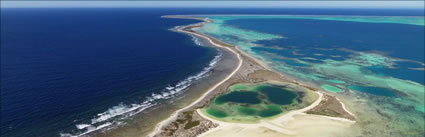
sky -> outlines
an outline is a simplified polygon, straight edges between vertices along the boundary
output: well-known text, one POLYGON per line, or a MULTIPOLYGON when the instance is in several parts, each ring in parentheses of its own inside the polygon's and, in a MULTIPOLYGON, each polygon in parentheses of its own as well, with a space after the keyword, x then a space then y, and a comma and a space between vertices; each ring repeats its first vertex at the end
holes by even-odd
POLYGON ((424 9, 424 1, 75 1, 71 0, 65 1, 5 1, 1 0, 1 8, 97 8, 123 8, 127 7, 131 8, 142 7, 221 7, 226 8, 230 7, 241 8, 255 7, 268 8, 401 8, 424 9))

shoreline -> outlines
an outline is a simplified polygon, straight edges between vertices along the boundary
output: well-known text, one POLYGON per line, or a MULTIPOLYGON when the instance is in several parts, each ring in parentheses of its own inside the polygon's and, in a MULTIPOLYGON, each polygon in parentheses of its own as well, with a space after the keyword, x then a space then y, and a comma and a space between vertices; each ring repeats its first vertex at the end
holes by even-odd
POLYGON ((218 48, 213 45, 209 44, 209 42, 202 38, 181 33, 176 31, 174 27, 164 31, 171 31, 171 33, 176 33, 176 35, 182 35, 189 40, 193 42, 194 46, 198 46, 202 48, 207 48, 211 52, 216 52, 215 56, 206 65, 201 71, 197 72, 193 75, 187 77, 192 79, 199 74, 203 74, 201 78, 192 81, 188 87, 173 95, 173 97, 168 99, 160 99, 154 103, 156 104, 127 119, 123 119, 124 124, 115 125, 94 131, 85 135, 88 136, 113 137, 120 136, 135 136, 133 137, 141 136, 146 137, 154 128, 154 126, 170 116, 176 111, 185 107, 192 103, 202 95, 204 91, 228 76, 236 67, 237 63, 237 58, 234 54, 227 50, 218 48), (213 67, 210 63, 214 63, 213 67), (205 71, 207 67, 209 71, 205 71))
MULTIPOLYGON (((224 84, 236 74, 245 71, 241 69, 246 62, 255 64, 261 69, 274 73, 279 75, 279 77, 283 77, 283 81, 297 85, 309 89, 320 96, 311 104, 306 107, 297 110, 293 110, 274 119, 283 119, 287 121, 293 119, 292 116, 297 114, 306 115, 313 115, 304 113, 305 112, 314 108, 323 102, 324 91, 318 91, 316 87, 307 86, 310 85, 299 81, 294 78, 285 75, 278 72, 270 67, 264 62, 261 61, 239 49, 238 47, 223 42, 205 34, 193 30, 194 28, 198 28, 207 23, 214 22, 206 18, 185 16, 176 16, 161 16, 164 18, 189 19, 201 20, 204 22, 182 26, 176 27, 176 31, 191 35, 194 35, 205 39, 211 44, 219 48, 223 48, 231 52, 237 56, 238 60, 238 67, 234 69, 232 73, 209 89, 198 99, 187 106, 174 112, 171 116, 157 124, 152 132, 150 132, 148 136, 158 136, 163 132, 163 128, 172 125, 173 122, 178 120, 179 116, 191 109, 192 113, 195 112, 202 118, 217 124, 219 125, 212 128, 214 129, 206 129, 207 131, 202 132, 195 135, 194 136, 200 135, 203 136, 206 134, 222 128, 222 125, 230 124, 230 125, 235 123, 228 123, 216 120, 204 115, 199 108, 192 108, 203 101, 207 100, 208 95, 209 95, 217 88, 227 84, 224 84)), ((351 123, 355 123, 355 121, 345 118, 334 117, 328 116, 318 115, 314 115, 328 119, 351 123)), ((350 115, 355 116, 347 110, 342 102, 338 99, 336 100, 342 105, 342 109, 350 115)), ((209 103, 204 102, 203 106, 209 103)), ((268 81, 267 78, 261 80, 268 81)), ((265 119, 260 121, 266 121, 265 119)), ((272 120, 266 120, 269 121, 274 121, 272 120)), ((173 134, 175 131, 173 129, 173 134)))
MULTIPOLYGON (((238 61, 238 65, 236 69, 232 71, 232 73, 227 77, 223 80, 216 84, 204 93, 203 92, 202 96, 195 101, 193 102, 189 105, 185 107, 174 112, 171 116, 157 124, 154 129, 148 136, 154 136, 154 135, 159 133, 162 127, 171 122, 171 120, 175 120, 177 117, 178 113, 183 111, 193 106, 197 103, 204 99, 210 92, 223 83, 229 79, 238 71, 241 66, 243 61, 240 56, 239 54, 232 50, 228 47, 225 47, 221 45, 214 43, 209 37, 201 35, 196 33, 189 32, 182 30, 186 27, 191 27, 191 25, 187 25, 189 26, 185 26, 182 28, 177 28, 176 30, 179 32, 187 33, 201 37, 206 39, 213 45, 222 48, 224 48, 230 51, 236 55, 237 55, 238 61)), ((202 22, 197 24, 191 24, 194 25, 202 25, 205 23, 210 22, 206 20, 201 19, 206 22, 202 22)))

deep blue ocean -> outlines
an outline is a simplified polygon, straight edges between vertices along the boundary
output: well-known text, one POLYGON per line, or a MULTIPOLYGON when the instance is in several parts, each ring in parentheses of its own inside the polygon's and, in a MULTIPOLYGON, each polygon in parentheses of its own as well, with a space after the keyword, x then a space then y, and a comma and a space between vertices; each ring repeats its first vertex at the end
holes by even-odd
MULTIPOLYGON (((215 50, 196 45, 189 36, 170 31, 169 29, 179 25, 184 25, 199 22, 192 20, 173 20, 160 18, 161 14, 151 10, 128 9, 6 9, 2 11, 1 72, 1 102, 2 133, 6 136, 59 136, 60 131, 64 133, 78 125, 94 117, 117 105, 116 114, 131 108, 127 104, 140 104, 155 92, 162 92, 165 87, 175 85, 190 76, 202 71, 215 56, 215 50)), ((111 117, 115 114, 110 112, 111 117)))
MULTIPOLYGON (((200 22, 193 20, 180 20, 159 18, 163 15, 186 14, 291 14, 374 15, 423 16, 423 10, 380 10, 364 9, 360 10, 324 9, 201 9, 194 8, 188 9, 169 9, 149 8, 145 9, 127 8, 104 8, 50 9, 1 9, 1 136, 10 137, 37 136, 58 136, 62 133, 69 133, 77 128, 83 128, 88 125, 80 125, 84 123, 91 123, 97 126, 109 121, 111 117, 115 117, 131 111, 143 111, 144 105, 154 104, 157 95, 165 92, 169 89, 178 88, 179 83, 190 81, 188 77, 198 74, 207 67, 217 54, 217 50, 194 43, 192 37, 168 30, 176 26, 200 22)), ((349 28, 350 33, 366 30, 357 28, 349 28)), ((359 34, 359 38, 367 39, 368 37, 359 34)), ((297 22, 285 22, 289 25, 297 22)), ((321 21, 330 25, 332 22, 321 21)), ((272 30, 263 29, 268 32, 272 30)))

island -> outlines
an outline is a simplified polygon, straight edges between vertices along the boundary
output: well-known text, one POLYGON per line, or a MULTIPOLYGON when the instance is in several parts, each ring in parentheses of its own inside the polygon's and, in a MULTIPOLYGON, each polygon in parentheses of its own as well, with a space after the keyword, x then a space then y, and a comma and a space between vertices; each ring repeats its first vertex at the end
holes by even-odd
POLYGON ((238 61, 238 65, 229 76, 208 89, 199 99, 187 106, 175 112, 169 117, 158 124, 155 128, 149 135, 157 137, 168 136, 182 136, 186 137, 203 136, 278 136, 309 135, 320 134, 324 136, 332 134, 336 131, 346 128, 356 122, 356 116, 345 107, 344 103, 336 97, 321 90, 312 84, 301 81, 287 75, 282 74, 274 70, 265 63, 253 57, 236 46, 226 43, 215 38, 198 31, 196 29, 214 21, 207 18, 200 17, 182 16, 175 15, 171 16, 161 16, 165 18, 190 19, 201 20, 204 22, 183 26, 179 26, 174 30, 206 40, 218 48, 229 51, 237 57, 238 61), (313 126, 326 126, 322 128, 309 128, 313 126))

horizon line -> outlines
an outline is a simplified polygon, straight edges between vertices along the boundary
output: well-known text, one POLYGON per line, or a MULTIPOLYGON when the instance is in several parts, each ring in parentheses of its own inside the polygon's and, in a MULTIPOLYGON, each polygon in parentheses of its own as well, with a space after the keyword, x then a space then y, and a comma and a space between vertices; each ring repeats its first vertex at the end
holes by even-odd
POLYGON ((425 9, 424 1, 1 1, 1 8, 315 8, 350 9, 425 9))

